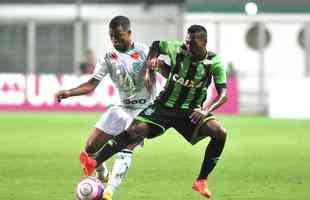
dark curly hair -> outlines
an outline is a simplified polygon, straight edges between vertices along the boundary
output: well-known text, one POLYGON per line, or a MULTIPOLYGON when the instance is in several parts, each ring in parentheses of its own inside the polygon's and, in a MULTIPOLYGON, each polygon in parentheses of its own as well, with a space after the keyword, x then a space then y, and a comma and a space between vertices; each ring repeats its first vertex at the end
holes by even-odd
POLYGON ((114 29, 120 26, 125 30, 128 31, 130 30, 130 21, 128 17, 124 16, 117 16, 115 17, 110 21, 109 26, 111 29, 114 29))

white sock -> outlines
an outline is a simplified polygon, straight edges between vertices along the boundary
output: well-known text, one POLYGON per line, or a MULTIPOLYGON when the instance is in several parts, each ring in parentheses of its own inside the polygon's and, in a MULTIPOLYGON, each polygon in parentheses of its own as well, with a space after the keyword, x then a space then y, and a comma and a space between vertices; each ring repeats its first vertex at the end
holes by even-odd
MULTIPOLYGON (((104 161, 103 163, 99 165, 96 169, 96 177, 101 180, 102 180, 106 177, 108 176, 109 172, 106 164, 105 163, 104 161)), ((88 155, 92 158, 95 159, 96 153, 94 154, 88 155)))
POLYGON ((102 180, 106 177, 108 176, 109 172, 107 167, 104 161, 103 163, 99 165, 96 169, 96 177, 101 180, 102 180))
POLYGON ((119 186, 126 175, 131 164, 132 160, 132 151, 127 149, 124 149, 116 155, 116 158, 113 164, 112 171, 107 184, 106 191, 110 193, 112 195, 119 186))

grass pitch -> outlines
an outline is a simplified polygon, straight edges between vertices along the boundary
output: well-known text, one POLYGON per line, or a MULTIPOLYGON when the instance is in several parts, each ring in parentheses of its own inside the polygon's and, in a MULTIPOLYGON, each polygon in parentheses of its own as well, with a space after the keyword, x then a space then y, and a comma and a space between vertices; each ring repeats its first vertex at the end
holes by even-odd
MULTIPOLYGON (((273 120, 261 117, 233 116, 219 116, 229 134, 228 141, 221 160, 214 172, 210 177, 210 187, 214 195, 213 199, 220 200, 283 200, 310 199, 310 121, 282 120, 273 120)), ((93 125, 101 114, 72 113, 68 114, 52 113, 24 113, 0 113, 0 200, 74 200, 74 187, 79 180, 82 173, 79 165, 78 156, 93 125)), ((205 148, 208 140, 203 141, 194 147, 186 143, 184 139, 171 129, 165 135, 155 139, 147 141, 143 149, 137 149, 128 176, 114 196, 113 200, 185 200, 204 199, 191 190, 191 185, 199 171, 205 148)))

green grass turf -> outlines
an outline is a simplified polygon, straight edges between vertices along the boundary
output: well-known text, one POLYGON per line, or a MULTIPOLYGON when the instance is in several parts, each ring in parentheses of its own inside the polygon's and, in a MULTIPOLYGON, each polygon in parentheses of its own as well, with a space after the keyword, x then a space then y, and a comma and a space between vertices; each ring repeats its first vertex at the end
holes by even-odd
MULTIPOLYGON (((283 200, 310 199, 310 121, 280 120, 273 120, 262 117, 253 117, 245 116, 237 117, 219 116, 229 133, 228 142, 221 160, 214 172, 210 177, 210 187, 214 194, 213 200, 283 200)), ((100 114, 71 113, 67 114, 55 113, 24 113, 0 113, 0 200, 67 200, 74 199, 74 189, 81 175, 78 159, 79 152, 83 147, 86 138, 100 114)), ((165 135, 153 140, 146 141, 145 147, 136 151, 132 166, 127 177, 118 191, 114 196, 114 200, 183 200, 204 199, 191 190, 191 185, 199 170, 205 147, 208 141, 206 140, 193 147, 173 131, 169 131, 165 135)))

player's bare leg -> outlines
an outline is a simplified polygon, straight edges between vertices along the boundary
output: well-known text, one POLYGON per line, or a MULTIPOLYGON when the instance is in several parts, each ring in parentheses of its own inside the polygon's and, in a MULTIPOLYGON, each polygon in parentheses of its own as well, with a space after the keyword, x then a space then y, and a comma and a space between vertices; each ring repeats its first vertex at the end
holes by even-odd
POLYGON ((126 148, 128 145, 133 144, 138 144, 143 141, 144 137, 148 134, 149 127, 150 125, 146 123, 140 123, 136 124, 133 124, 125 131, 115 137, 108 142, 104 147, 100 149, 96 155, 95 161, 99 164, 103 162, 108 159, 116 153, 120 152, 121 150, 126 148))
MULTIPOLYGON (((162 129, 155 125, 149 124, 142 122, 137 122, 137 124, 135 123, 131 125, 128 129, 107 142, 96 154, 96 155, 95 159, 88 158, 87 160, 95 160, 95 161, 97 165, 105 161, 115 154, 119 152, 126 147, 131 144, 138 144, 143 141, 144 138, 150 134, 151 135, 156 135, 156 134, 161 132, 163 130, 162 129)), ((89 169, 88 171, 95 170, 90 168, 89 169)))
POLYGON ((205 135, 211 136, 211 140, 207 147, 205 152, 205 156, 201 167, 200 173, 198 177, 194 182, 192 188, 203 196, 207 198, 210 198, 212 194, 211 193, 208 187, 208 182, 207 180, 208 176, 212 171, 215 167, 217 162, 219 159, 224 147, 226 140, 227 134, 225 130, 218 121, 217 121, 213 119, 208 121, 205 125, 201 126, 200 131, 199 129, 200 134, 205 135))
POLYGON ((103 162, 103 163, 96 167, 96 177, 103 183, 107 183, 109 180, 109 175, 110 177, 109 172, 108 167, 107 167, 105 162, 103 162))
POLYGON ((107 143, 110 138, 111 140, 112 136, 108 134, 107 134, 101 130, 95 127, 92 133, 88 138, 86 143, 85 152, 82 152, 80 156, 81 165, 82 165, 84 172, 84 174, 88 176, 92 174, 92 172, 96 166, 96 172, 98 179, 107 182, 109 173, 105 163, 104 162, 97 166, 97 168, 96 165, 98 164, 93 160, 87 158, 91 157, 89 158, 94 158, 96 157, 96 153, 103 147, 103 145, 107 143), (93 170, 88 170, 91 169, 93 170))

